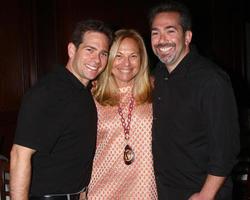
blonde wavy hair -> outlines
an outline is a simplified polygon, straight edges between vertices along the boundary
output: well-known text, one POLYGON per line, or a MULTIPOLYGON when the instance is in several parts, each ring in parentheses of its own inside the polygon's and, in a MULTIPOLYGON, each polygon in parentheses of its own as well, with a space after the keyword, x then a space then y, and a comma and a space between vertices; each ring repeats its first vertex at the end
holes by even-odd
POLYGON ((148 58, 146 48, 144 42, 142 38, 138 32, 132 29, 121 29, 116 31, 114 41, 111 47, 107 66, 106 68, 97 79, 92 91, 95 98, 100 104, 105 106, 107 105, 114 106, 119 104, 119 89, 112 72, 113 63, 121 43, 125 38, 130 38, 134 40, 138 44, 140 56, 140 68, 138 74, 134 78, 134 83, 132 91, 136 104, 142 104, 147 102, 151 102, 152 85, 151 84, 149 74, 148 58))

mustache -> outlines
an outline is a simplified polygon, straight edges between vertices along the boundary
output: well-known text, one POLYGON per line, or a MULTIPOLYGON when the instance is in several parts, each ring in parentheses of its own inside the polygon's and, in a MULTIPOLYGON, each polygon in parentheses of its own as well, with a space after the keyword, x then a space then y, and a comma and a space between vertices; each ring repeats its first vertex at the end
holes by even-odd
POLYGON ((173 43, 161 43, 154 46, 157 48, 169 47, 173 47, 177 46, 173 43))

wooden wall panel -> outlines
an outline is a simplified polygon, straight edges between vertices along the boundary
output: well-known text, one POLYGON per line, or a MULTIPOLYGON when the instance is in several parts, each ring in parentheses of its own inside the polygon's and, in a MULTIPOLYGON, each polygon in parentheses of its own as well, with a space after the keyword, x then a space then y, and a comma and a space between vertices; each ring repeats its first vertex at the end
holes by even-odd
POLYGON ((68 58, 67 53, 67 45, 70 39, 73 30, 77 22, 81 20, 88 19, 97 19, 102 20, 108 23, 113 26, 120 23, 120 17, 121 13, 119 13, 120 10, 118 9, 120 4, 119 1, 114 0, 110 0, 108 3, 104 1, 97 2, 99 1, 90 1, 87 3, 81 0, 76 0, 72 1, 68 0, 55 0, 55 12, 56 14, 55 18, 56 24, 55 22, 56 36, 56 43, 57 57, 60 64, 66 64, 68 58))
POLYGON ((30 36, 30 10, 27 6, 30 1, 25 1, 14 0, 12 1, 7 1, 1 2, 0 13, 0 22, 1 28, 0 35, 2 47, 0 51, 1 58, 0 61, 0 81, 1 85, 0 102, 0 129, 1 143, 0 152, 8 156, 10 148, 12 143, 16 122, 17 115, 21 100, 22 97, 25 91, 30 85, 31 80, 30 77, 31 61, 30 54, 31 50, 29 44, 31 44, 29 34, 30 36))
POLYGON ((1 30, 0 35, 2 48, 0 53, 1 57, 0 66, 1 74, 0 83, 1 81, 0 109, 2 112, 11 111, 17 110, 19 106, 20 96, 21 98, 23 90, 22 83, 23 78, 22 76, 21 59, 22 61, 21 54, 20 31, 19 22, 20 17, 20 13, 17 7, 9 3, 1 7, 0 18, 1 30), (14 13, 13 15, 9 15, 9 13, 14 13))
POLYGON ((53 0, 45 0, 41 1, 34 1, 33 12, 33 16, 35 16, 35 21, 33 22, 34 30, 34 49, 36 53, 37 71, 37 75, 38 79, 40 78, 53 69, 57 62, 56 47, 55 21, 55 17, 56 11, 54 6, 55 4, 53 0))
MULTIPOLYGON (((0 9, 0 23, 1 27, 0 32, 1 47, 0 52, 0 135, 6 135, 8 143, 4 148, 4 152, 8 152, 9 146, 13 138, 17 114, 23 94, 39 79, 54 68, 56 64, 65 65, 68 59, 67 52, 67 45, 72 31, 77 21, 82 19, 93 18, 104 20, 110 24, 114 29, 123 28, 136 28, 143 36, 147 46, 152 65, 154 67, 157 60, 151 51, 150 42, 150 34, 147 16, 148 10, 152 7, 163 0, 148 0, 142 4, 137 1, 131 0, 113 0, 103 1, 93 0, 88 2, 80 0, 12 0, 10 1, 2 1, 0 9)), ((194 40, 201 52, 213 59, 221 65, 236 78, 236 90, 240 92, 239 99, 245 99, 245 93, 248 93, 249 88, 239 89, 238 85, 244 84, 246 77, 245 73, 250 70, 245 68, 244 58, 245 54, 245 34, 244 26, 247 19, 249 23, 249 9, 246 9, 247 0, 230 1, 224 0, 218 1, 214 0, 198 1, 182 0, 190 6, 194 19, 194 40)), ((2 148, 0 145, 0 153, 2 148)))

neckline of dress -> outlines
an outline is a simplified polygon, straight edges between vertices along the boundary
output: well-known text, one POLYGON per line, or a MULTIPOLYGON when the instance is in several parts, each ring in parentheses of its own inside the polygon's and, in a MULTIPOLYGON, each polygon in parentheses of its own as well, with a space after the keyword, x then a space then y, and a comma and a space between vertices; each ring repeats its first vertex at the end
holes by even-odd
POLYGON ((130 85, 128 86, 120 87, 119 90, 120 93, 131 93, 132 91, 132 85, 130 85))

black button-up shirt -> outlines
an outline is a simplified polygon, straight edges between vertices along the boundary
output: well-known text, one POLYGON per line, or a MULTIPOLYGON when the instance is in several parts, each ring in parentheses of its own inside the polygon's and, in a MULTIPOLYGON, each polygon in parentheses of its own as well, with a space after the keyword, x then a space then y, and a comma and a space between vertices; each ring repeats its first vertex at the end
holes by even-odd
POLYGON ((160 200, 167 197, 171 200, 181 200, 179 196, 167 195, 168 189, 166 188, 171 188, 183 196, 183 199, 187 198, 191 193, 199 191, 203 185, 208 174, 219 176, 228 176, 230 173, 236 161, 236 157, 239 151, 239 133, 237 112, 235 100, 230 81, 228 76, 213 63, 197 54, 197 52, 191 51, 170 74, 164 64, 160 63, 157 67, 155 73, 155 87, 153 97, 153 150, 155 170, 159 195, 160 200), (190 192, 186 195, 184 189, 190 192), (179 189, 183 189, 182 193, 179 189))

